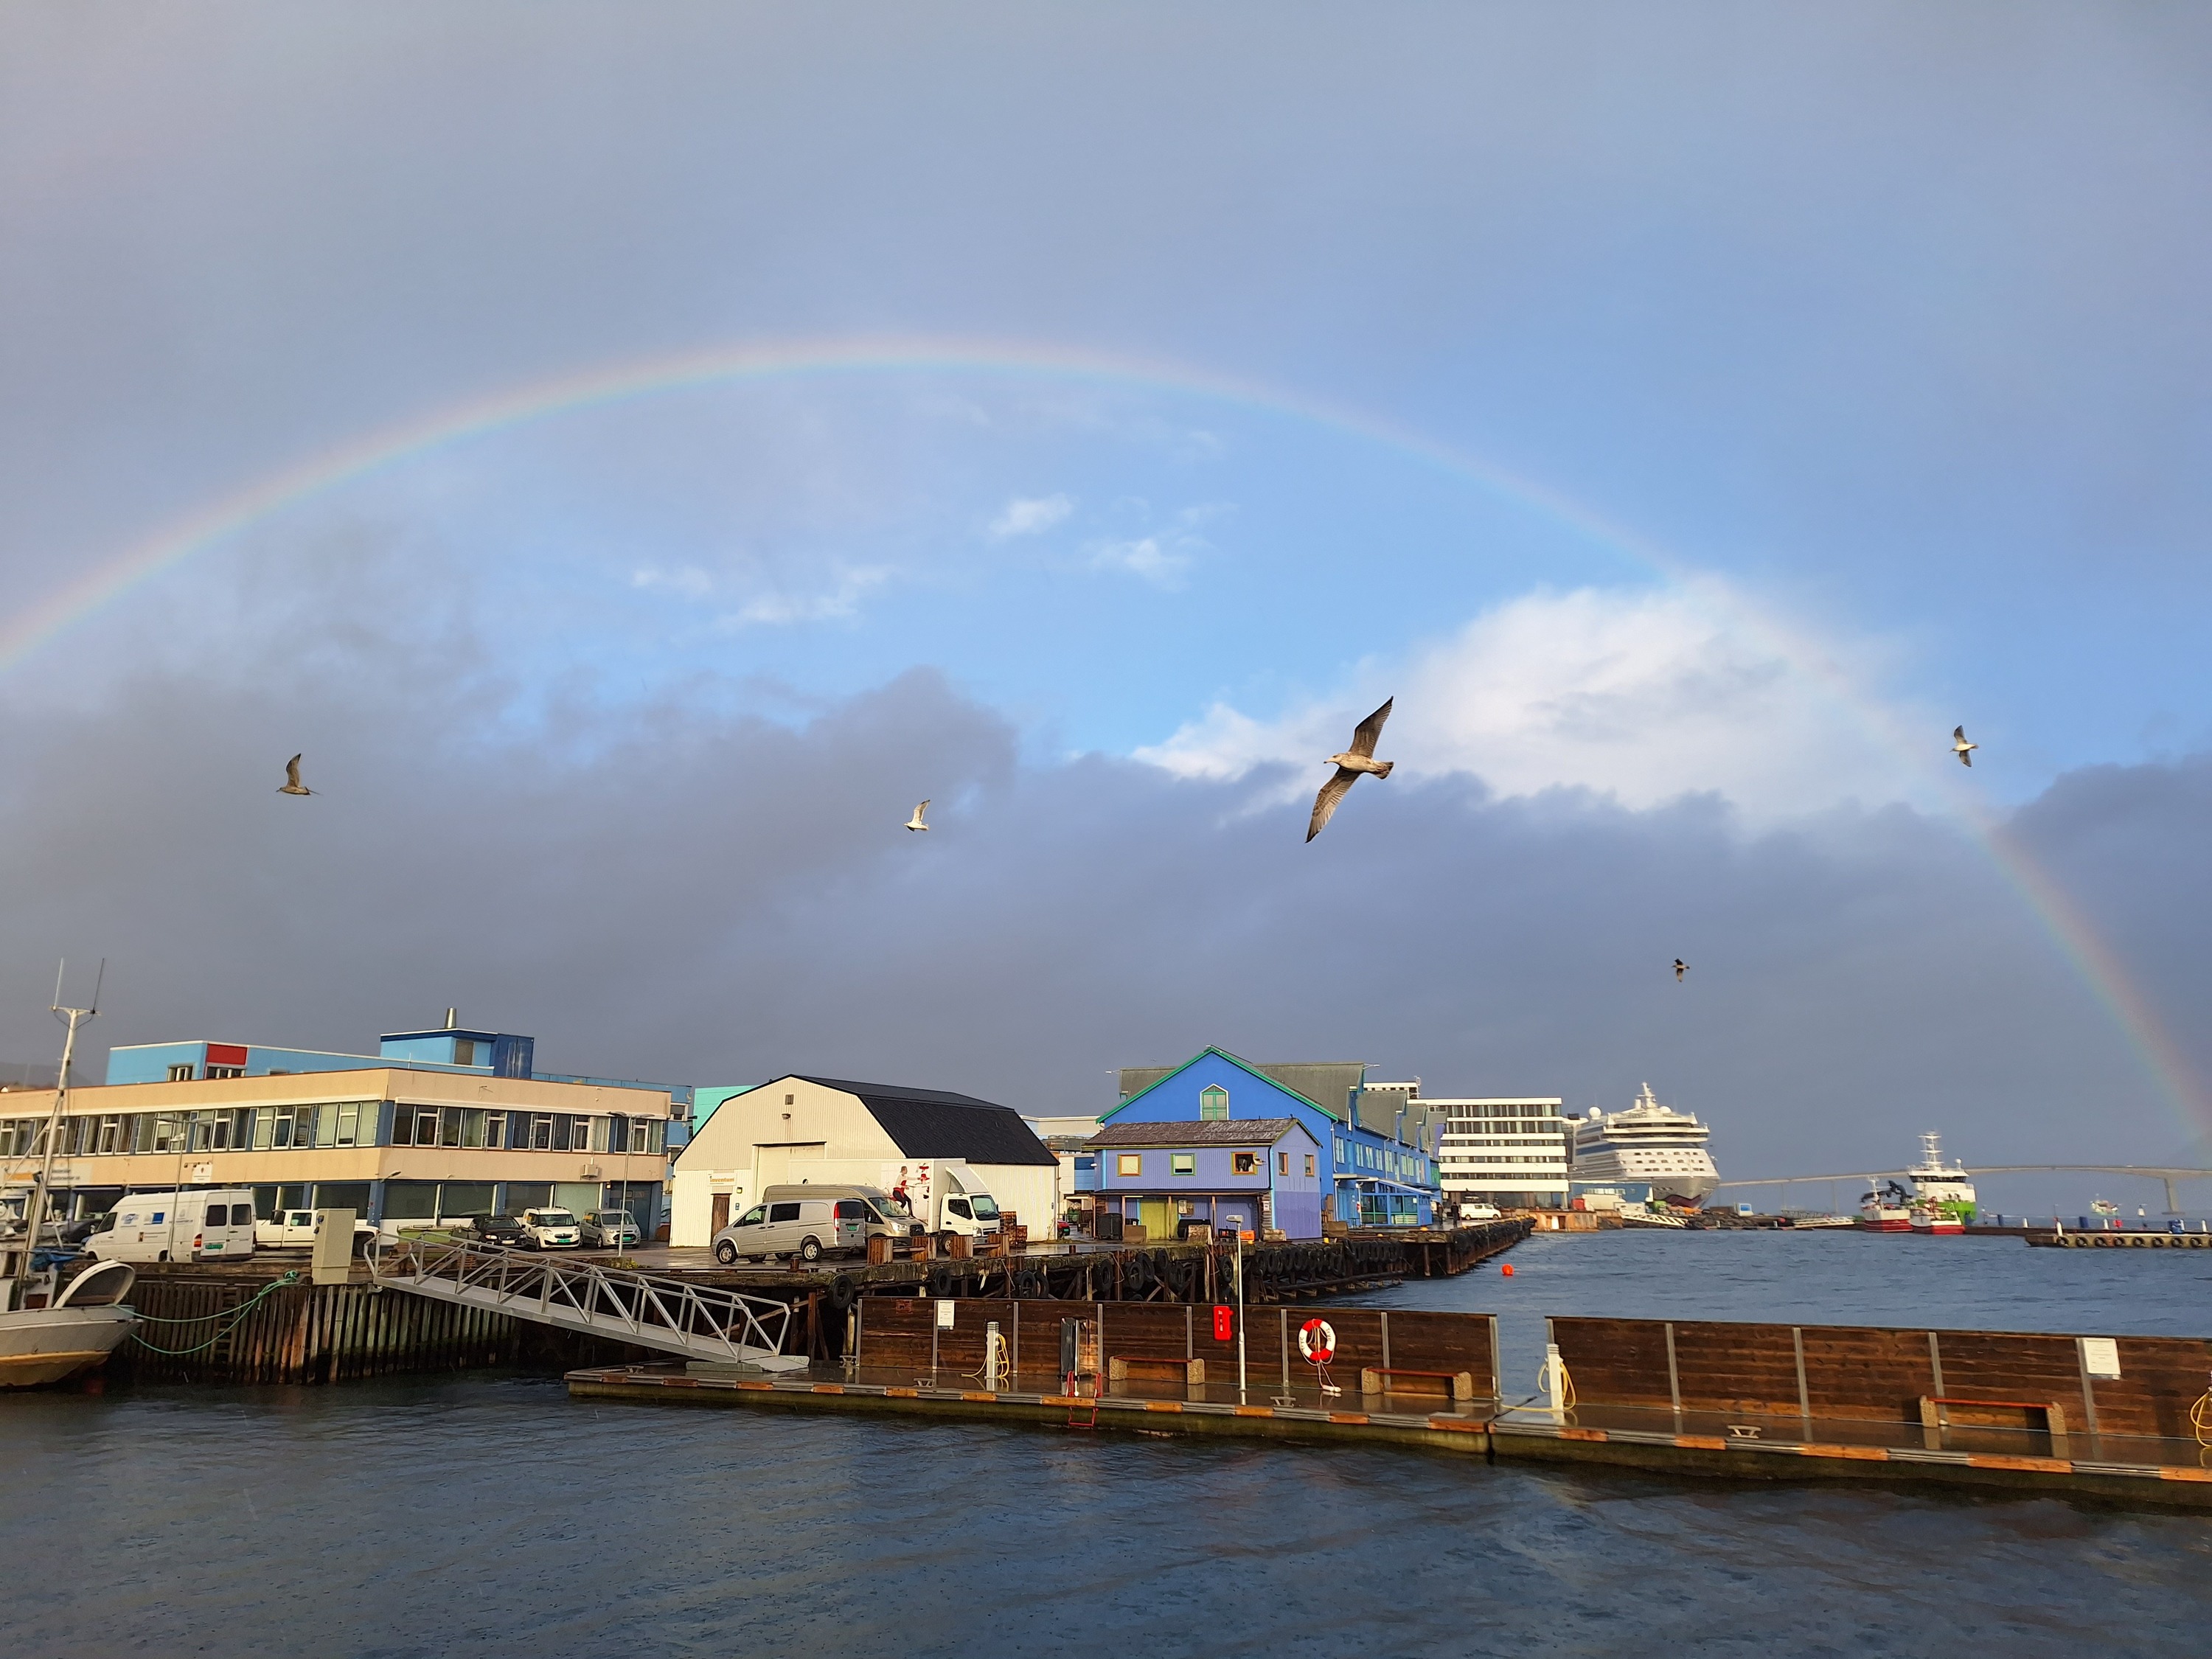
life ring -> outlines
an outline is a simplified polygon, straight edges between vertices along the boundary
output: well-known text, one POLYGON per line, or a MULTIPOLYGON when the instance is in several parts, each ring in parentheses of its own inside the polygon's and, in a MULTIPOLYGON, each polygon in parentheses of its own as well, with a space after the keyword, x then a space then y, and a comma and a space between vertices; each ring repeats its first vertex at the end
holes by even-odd
POLYGON ((1333 1358, 1335 1348, 1335 1334, 1327 1321, 1316 1317, 1307 1320, 1299 1328, 1298 1343, 1302 1355, 1310 1363, 1318 1365, 1328 1364, 1333 1358))

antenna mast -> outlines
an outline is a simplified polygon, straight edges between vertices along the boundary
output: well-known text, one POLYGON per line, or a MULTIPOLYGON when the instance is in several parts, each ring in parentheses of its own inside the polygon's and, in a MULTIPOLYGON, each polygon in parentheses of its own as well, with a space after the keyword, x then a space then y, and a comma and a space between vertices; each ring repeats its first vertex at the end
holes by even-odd
POLYGON ((105 961, 102 957, 91 1007, 65 1007, 61 1001, 67 961, 63 958, 58 970, 52 1012, 65 1022, 66 1034, 52 1107, 46 1131, 44 1163, 26 1215, 27 1228, 16 1275, 19 1282, 27 1281, 48 1206, 59 1135, 67 1099, 75 1047, 80 1025, 97 1015, 100 990, 104 984, 105 961))

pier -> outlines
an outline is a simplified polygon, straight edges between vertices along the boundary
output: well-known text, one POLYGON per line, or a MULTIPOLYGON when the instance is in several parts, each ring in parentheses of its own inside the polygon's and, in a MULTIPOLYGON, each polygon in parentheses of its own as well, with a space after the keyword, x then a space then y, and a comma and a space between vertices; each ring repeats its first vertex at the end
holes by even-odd
POLYGON ((1415 1446, 1462 1456, 1635 1468, 1700 1478, 1904 1482, 2046 1492, 2140 1506, 2212 1509, 2212 1453, 2194 1428, 2212 1371, 2212 1342, 2168 1339, 1864 1328, 1562 1318, 1549 1322, 1571 1389, 1561 1408, 1502 1390, 1494 1317, 1326 1306, 1248 1313, 1241 1387, 1234 1339, 1193 1309, 886 1298, 857 1310, 851 1362, 772 1377, 711 1366, 593 1365, 568 1373, 572 1396, 654 1403, 891 1413, 926 1421, 964 1419, 1068 1431, 1415 1446), (1335 1343, 1326 1370, 1304 1360, 1296 1337, 1309 1319, 1326 1321, 1335 1343), (1072 1394, 1060 1366, 1071 1321, 1084 1365, 1072 1394))

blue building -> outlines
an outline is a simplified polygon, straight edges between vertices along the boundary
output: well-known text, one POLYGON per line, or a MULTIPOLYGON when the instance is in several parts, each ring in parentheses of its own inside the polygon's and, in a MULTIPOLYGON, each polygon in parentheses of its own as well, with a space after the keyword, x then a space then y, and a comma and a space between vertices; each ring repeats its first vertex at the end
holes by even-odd
MULTIPOLYGON (((1101 1127, 1129 1123, 1200 1123, 1284 1118, 1294 1119, 1315 1141, 1322 1218, 1364 1227, 1427 1225, 1432 1221, 1439 1181, 1425 1113, 1408 1110, 1411 1085, 1368 1086, 1358 1063, 1273 1067, 1341 1098, 1325 1104, 1257 1066, 1217 1048, 1210 1048, 1174 1069, 1124 1071, 1124 1098, 1100 1118, 1101 1127)), ((1090 1176, 1105 1191, 1105 1158, 1090 1176)))
POLYGON ((1287 1116, 1213 1121, 1133 1121, 1106 1125, 1084 1145, 1096 1162, 1100 1212, 1144 1226, 1148 1242, 1185 1237, 1189 1225, 1204 1224, 1225 1231, 1279 1231, 1291 1238, 1322 1237, 1322 1184, 1318 1140, 1297 1118, 1287 1116))

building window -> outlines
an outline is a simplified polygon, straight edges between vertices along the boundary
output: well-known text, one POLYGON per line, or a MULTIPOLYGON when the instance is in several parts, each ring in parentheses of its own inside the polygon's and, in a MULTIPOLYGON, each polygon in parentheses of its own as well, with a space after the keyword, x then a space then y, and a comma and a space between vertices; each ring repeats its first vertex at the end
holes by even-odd
POLYGON ((1279 1173, 1286 1177, 1290 1173, 1290 1155, 1286 1152, 1279 1153, 1279 1173))
POLYGON ((1177 1176, 1191 1176, 1195 1174, 1195 1153, 1178 1152, 1170 1154, 1171 1174, 1177 1176))
POLYGON ((474 1066, 477 1063, 477 1042, 471 1039, 457 1039, 454 1045, 454 1064, 462 1066, 474 1066))
POLYGON ((171 1082, 194 1080, 196 1071, 194 1064, 170 1065, 167 1068, 167 1080, 171 1082))
POLYGON ((1201 1121, 1227 1121, 1229 1117, 1229 1096, 1227 1091, 1216 1084, 1203 1090, 1200 1097, 1200 1116, 1201 1121))
POLYGON ((224 1066, 209 1065, 205 1070, 205 1079, 211 1080, 242 1078, 245 1074, 245 1067, 241 1066, 224 1066))
POLYGON ((1232 1154, 1232 1173, 1241 1176, 1253 1176, 1258 1173, 1259 1153, 1253 1152, 1238 1152, 1232 1154))
POLYGON ((1316 1174, 1316 1155, 1309 1154, 1304 1156, 1304 1174, 1307 1178, 1315 1178, 1316 1174))
POLYGON ((1142 1176, 1142 1158, 1139 1153, 1126 1152, 1117 1155, 1116 1170, 1117 1176, 1131 1177, 1142 1176))

